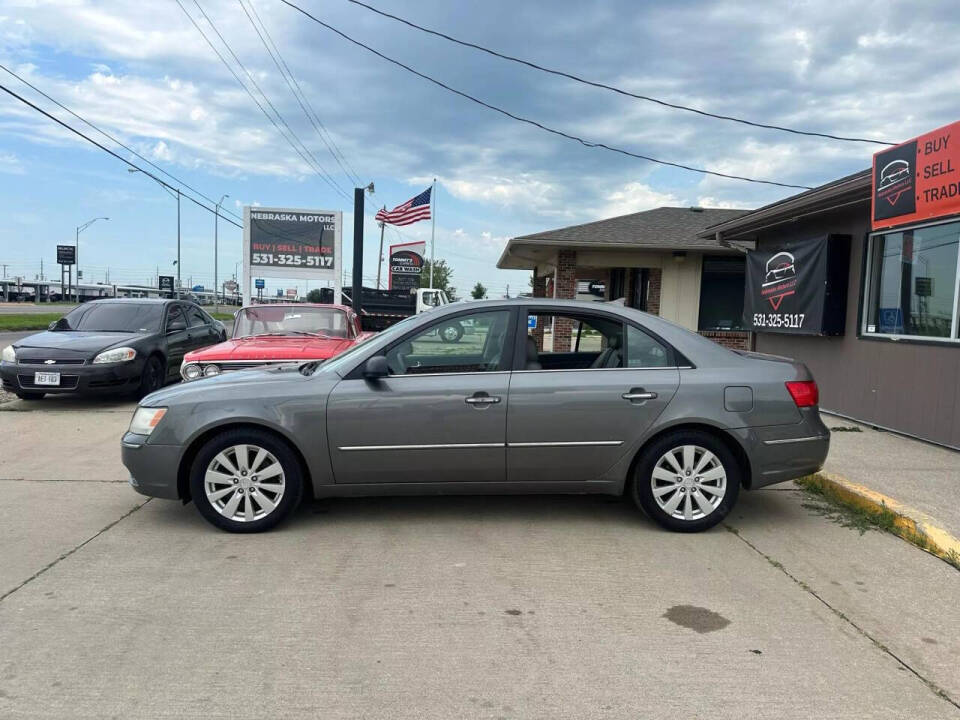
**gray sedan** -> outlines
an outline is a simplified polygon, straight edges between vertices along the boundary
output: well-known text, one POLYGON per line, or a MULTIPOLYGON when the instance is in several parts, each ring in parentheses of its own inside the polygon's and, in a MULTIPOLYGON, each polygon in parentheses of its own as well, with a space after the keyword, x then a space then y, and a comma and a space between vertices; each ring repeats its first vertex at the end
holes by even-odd
POLYGON ((328 362, 232 373, 162 390, 143 398, 122 441, 122 454, 135 490, 154 497, 194 501, 201 514, 217 527, 236 532, 256 532, 275 526, 306 497, 462 493, 625 493, 654 521, 674 531, 700 531, 716 525, 730 512, 740 493, 814 472, 822 466, 829 448, 829 432, 819 418, 817 386, 806 366, 784 358, 732 351, 662 319, 618 305, 532 299, 454 304, 405 320, 328 362), (457 343, 442 342, 439 331, 454 325, 468 330, 457 343))

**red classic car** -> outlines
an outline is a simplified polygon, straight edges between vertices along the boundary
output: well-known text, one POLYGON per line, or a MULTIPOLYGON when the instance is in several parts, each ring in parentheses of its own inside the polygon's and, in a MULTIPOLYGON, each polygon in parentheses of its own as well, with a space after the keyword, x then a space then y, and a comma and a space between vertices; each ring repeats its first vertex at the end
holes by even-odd
POLYGON ((238 311, 230 340, 185 355, 181 368, 181 376, 187 381, 218 375, 223 372, 281 363, 301 363, 328 359, 367 339, 372 333, 362 332, 359 317, 347 306, 298 304, 270 304, 249 306, 238 311))

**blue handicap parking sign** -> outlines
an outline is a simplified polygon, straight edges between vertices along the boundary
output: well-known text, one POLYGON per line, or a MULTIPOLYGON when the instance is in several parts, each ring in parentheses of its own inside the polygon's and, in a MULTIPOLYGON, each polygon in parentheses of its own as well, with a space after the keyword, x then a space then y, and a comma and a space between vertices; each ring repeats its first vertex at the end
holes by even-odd
POLYGON ((261 278, 257 278, 256 280, 255 278, 255 288, 258 289, 264 289, 265 287, 265 280, 261 278))
POLYGON ((528 315, 528 329, 536 329, 537 325, 537 315, 528 315))

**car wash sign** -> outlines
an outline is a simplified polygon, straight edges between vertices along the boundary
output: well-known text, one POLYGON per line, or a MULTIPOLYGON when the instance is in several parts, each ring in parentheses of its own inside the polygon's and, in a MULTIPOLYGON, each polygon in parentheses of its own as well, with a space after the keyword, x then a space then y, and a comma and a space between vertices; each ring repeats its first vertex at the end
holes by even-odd
POLYGON ((743 325, 747 328, 756 331, 811 335, 823 334, 824 299, 827 275, 827 236, 813 239, 770 244, 768 248, 751 251, 747 254, 743 325))
POLYGON ((960 213, 960 121, 875 154, 873 160, 872 226, 874 230, 960 213))
POLYGON ((420 287, 420 279, 424 266, 424 258, 427 244, 423 241, 390 245, 389 272, 389 290, 408 290, 420 287))

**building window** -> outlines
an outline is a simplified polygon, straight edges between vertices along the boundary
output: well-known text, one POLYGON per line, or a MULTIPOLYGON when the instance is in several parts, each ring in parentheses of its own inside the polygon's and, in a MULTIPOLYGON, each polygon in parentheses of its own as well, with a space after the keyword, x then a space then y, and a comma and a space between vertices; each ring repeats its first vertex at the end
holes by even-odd
POLYGON ((738 331, 743 329, 742 323, 745 281, 745 258, 741 256, 728 257, 724 256, 708 257, 703 258, 698 329, 702 331, 738 331))
POLYGON ((867 267, 864 333, 869 334, 920 337, 935 339, 958 339, 958 253, 960 249, 960 221, 874 235, 869 240, 867 267))

